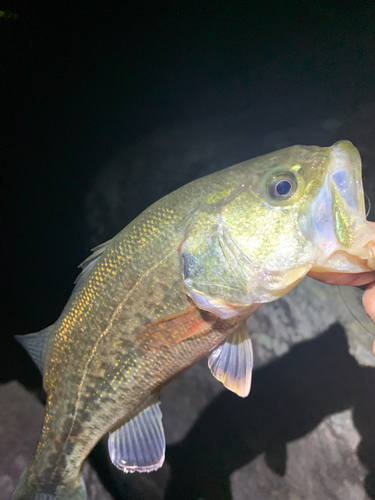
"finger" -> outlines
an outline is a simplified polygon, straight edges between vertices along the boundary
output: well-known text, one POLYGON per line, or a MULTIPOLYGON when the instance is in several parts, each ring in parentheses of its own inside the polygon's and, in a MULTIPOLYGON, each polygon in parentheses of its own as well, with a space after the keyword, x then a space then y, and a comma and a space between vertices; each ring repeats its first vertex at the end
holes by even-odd
POLYGON ((336 273, 326 272, 328 273, 309 272, 308 276, 312 278, 330 285, 347 286, 358 286, 365 285, 371 283, 375 281, 375 271, 369 271, 371 272, 358 273, 354 274, 342 273, 336 273))
POLYGON ((375 321, 375 283, 371 283, 367 288, 364 294, 362 299, 363 303, 363 305, 367 314, 372 320, 374 323, 375 321))

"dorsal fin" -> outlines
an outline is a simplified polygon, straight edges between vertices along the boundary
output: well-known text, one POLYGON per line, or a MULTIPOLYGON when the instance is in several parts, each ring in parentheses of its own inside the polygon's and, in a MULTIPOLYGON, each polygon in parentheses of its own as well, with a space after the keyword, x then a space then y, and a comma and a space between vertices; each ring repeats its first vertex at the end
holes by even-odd
POLYGON ((111 240, 109 240, 97 246, 92 249, 92 254, 87 257, 78 267, 82 269, 81 273, 78 276, 74 282, 76 286, 81 284, 82 280, 84 279, 95 264, 99 259, 107 247, 111 240))
POLYGON ((48 339, 54 325, 50 325, 50 326, 38 332, 33 333, 26 335, 15 335, 14 338, 24 347, 39 369, 43 376, 44 370, 44 364, 46 348, 47 348, 48 339))
POLYGON ((71 302, 74 298, 80 291, 85 285, 87 281, 91 271, 95 265, 100 259, 102 255, 107 248, 111 241, 112 240, 108 240, 92 249, 92 254, 85 259, 78 267, 82 269, 81 273, 77 277, 74 283, 75 285, 71 293, 70 298, 64 307, 62 313, 61 311, 60 317, 64 316, 71 306, 71 302))

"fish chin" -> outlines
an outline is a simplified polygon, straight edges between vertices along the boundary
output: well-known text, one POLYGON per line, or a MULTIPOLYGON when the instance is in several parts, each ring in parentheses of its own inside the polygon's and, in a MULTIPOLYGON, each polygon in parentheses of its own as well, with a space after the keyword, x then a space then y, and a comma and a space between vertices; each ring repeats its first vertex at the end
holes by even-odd
POLYGON ((300 218, 300 226, 303 233, 320 251, 311 271, 318 272, 358 273, 375 269, 374 247, 372 241, 375 237, 375 230, 366 220, 364 196, 361 174, 361 160, 357 150, 349 141, 342 141, 333 145, 331 149, 327 174, 322 187, 305 213, 300 218))

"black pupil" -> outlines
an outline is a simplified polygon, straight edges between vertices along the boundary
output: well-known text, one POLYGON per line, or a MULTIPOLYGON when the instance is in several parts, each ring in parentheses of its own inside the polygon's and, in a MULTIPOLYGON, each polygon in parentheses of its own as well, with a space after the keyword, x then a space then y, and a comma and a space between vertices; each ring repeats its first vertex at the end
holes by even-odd
POLYGON ((283 180, 279 182, 276 187, 276 192, 281 196, 283 196, 287 195, 290 191, 292 186, 290 182, 287 180, 283 180))

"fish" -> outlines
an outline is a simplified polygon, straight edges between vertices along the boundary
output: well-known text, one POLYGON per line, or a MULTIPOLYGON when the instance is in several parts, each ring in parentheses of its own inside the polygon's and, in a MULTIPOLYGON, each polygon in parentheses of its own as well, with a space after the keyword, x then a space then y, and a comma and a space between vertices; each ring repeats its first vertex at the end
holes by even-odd
POLYGON ((342 140, 329 147, 293 146, 249 160, 190 182, 153 204, 110 240, 93 249, 93 253, 80 265, 82 269, 69 300, 55 323, 39 332, 17 337, 41 371, 47 399, 43 426, 36 450, 21 476, 11 500, 70 500, 87 499, 81 472, 84 461, 98 441, 107 434, 111 463, 125 472, 150 472, 162 466, 166 447, 159 398, 161 389, 207 354, 210 372, 229 389, 244 398, 250 393, 253 356, 251 340, 247 328, 247 320, 262 304, 274 301, 286 294, 310 272, 362 273, 375 268, 373 245, 375 230, 366 220, 360 154, 351 142, 342 140))

